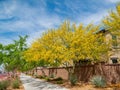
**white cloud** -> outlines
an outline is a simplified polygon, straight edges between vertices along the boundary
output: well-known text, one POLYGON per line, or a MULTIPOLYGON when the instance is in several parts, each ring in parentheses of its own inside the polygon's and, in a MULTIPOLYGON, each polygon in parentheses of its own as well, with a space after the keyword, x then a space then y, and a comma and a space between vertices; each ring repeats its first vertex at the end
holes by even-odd
POLYGON ((0 43, 4 44, 5 45, 9 44, 9 43, 13 42, 11 38, 3 37, 0 36, 0 43))
POLYGON ((16 1, 15 0, 10 4, 3 3, 4 9, 4 11, 5 13, 11 15, 9 14, 13 14, 11 13, 16 9, 17 5, 16 6, 16 1), (9 10, 8 8, 9 6, 9 10), (12 4, 12 5, 11 6, 11 4, 12 4))
POLYGON ((59 25, 62 20, 58 17, 54 15, 50 17, 48 16, 43 16, 43 18, 40 18, 38 21, 39 25, 40 25, 46 28, 46 29, 50 28, 48 29, 53 28, 57 25, 59 25))
POLYGON ((3 7, 1 8, 0 9, 0 18, 7 18, 11 17, 11 16, 16 9, 17 5, 15 0, 12 1, 7 3, 5 2, 1 2, 0 5, 3 7))
MULTIPOLYGON (((57 16, 53 14, 48 15, 47 11, 46 10, 46 4, 44 0, 41 0, 42 5, 41 3, 38 8, 34 8, 34 7, 28 5, 28 2, 26 5, 24 2, 24 4, 17 2, 12 2, 12 6, 10 3, 3 3, 3 9, 5 10, 1 11, 0 12, 1 13, 0 18, 10 19, 8 18, 12 17, 16 17, 19 19, 15 21, 2 22, 0 26, 0 33, 9 32, 16 32, 21 35, 26 34, 27 34, 31 37, 29 37, 27 43, 29 44, 35 39, 40 37, 41 33, 49 28, 55 28, 56 25, 60 25, 59 24, 61 21, 61 19, 57 16)), ((4 37, 0 37, 1 40, 0 43, 7 44, 11 42, 12 40, 6 36, 4 37)), ((15 38, 13 35, 13 39, 16 39, 16 35, 15 38)))
POLYGON ((30 46, 33 41, 41 37, 42 33, 49 29, 54 28, 57 26, 55 25, 60 25, 60 24, 62 21, 59 17, 55 16, 50 17, 45 15, 46 16, 44 16, 40 18, 38 18, 38 25, 39 25, 45 29, 41 29, 30 33, 29 37, 27 41, 27 44, 30 46))
POLYGON ((28 38, 27 41, 27 45, 30 46, 36 39, 40 38, 43 32, 45 32, 45 30, 41 30, 41 31, 31 33, 28 38))
POLYGON ((104 11, 100 11, 96 13, 92 13, 85 15, 77 20, 79 21, 77 22, 81 22, 85 24, 94 23, 95 24, 99 24, 104 17, 108 15, 108 14, 107 10, 102 10, 104 11))
MULTIPOLYGON (((65 18, 65 19, 70 17, 70 20, 73 16, 75 18, 71 19, 74 21, 72 22, 77 21, 78 23, 83 22, 85 24, 87 24, 91 22, 94 22, 95 24, 100 22, 103 17, 107 15, 107 11, 100 9, 102 10, 96 13, 90 13, 91 12, 90 10, 85 12, 86 11, 79 12, 82 8, 87 7, 80 2, 82 1, 77 0, 75 3, 71 2, 66 2, 66 0, 61 4, 62 3, 56 2, 54 3, 59 6, 59 7, 54 7, 56 8, 54 10, 57 12, 62 14, 62 15, 54 14, 53 12, 49 13, 48 12, 47 3, 43 0, 38 1, 38 3, 42 3, 37 6, 38 7, 33 7, 26 3, 23 4, 21 0, 21 2, 14 0, 11 2, 13 3, 4 3, 3 6, 5 8, 1 8, 0 11, 0 18, 5 18, 16 17, 19 19, 15 21, 3 22, 2 24, 0 21, 0 33, 7 32, 15 32, 20 33, 20 35, 27 34, 31 37, 29 37, 27 43, 30 45, 35 39, 40 37, 41 33, 48 29, 53 28, 54 28, 59 25, 60 25, 61 22, 63 22, 63 18, 65 18), (68 11, 64 10, 63 11, 60 7, 63 7, 63 4, 65 5, 68 11), (65 17, 61 16, 63 15, 66 15, 65 17), (86 14, 84 13, 89 13, 89 14, 84 15, 86 14), (79 15, 81 16, 78 16, 79 15), (22 34, 21 33, 22 31, 22 34)), ((0 40, 0 44, 1 42, 6 44, 11 42, 11 39, 6 37, 0 37, 1 41, 0 40)), ((105 0, 113 3, 118 1, 120 0, 105 0)), ((12 38, 15 38, 16 40, 16 36, 12 38)), ((37 1, 35 2, 36 4, 37 2, 37 1)), ((96 6, 95 8, 97 9, 96 6)))
POLYGON ((120 2, 120 0, 105 0, 112 3, 115 3, 120 2))
MULTIPOLYGON (((85 6, 82 2, 81 4, 81 0, 71 1, 73 0, 69 1, 69 4, 67 0, 65 0, 64 5, 65 3, 65 6, 72 12, 67 15, 71 15, 69 17, 72 15, 76 15, 80 12, 78 11, 81 11, 82 8, 87 7, 87 5, 85 6)), ((67 11, 66 14, 68 13, 67 11)))

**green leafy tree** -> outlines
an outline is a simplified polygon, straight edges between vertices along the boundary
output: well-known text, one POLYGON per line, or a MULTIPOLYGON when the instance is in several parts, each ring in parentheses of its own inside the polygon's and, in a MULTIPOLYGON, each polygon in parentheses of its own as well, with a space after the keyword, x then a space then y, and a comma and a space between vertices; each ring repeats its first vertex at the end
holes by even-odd
POLYGON ((3 60, 2 64, 3 63, 4 63, 6 70, 15 72, 22 69, 23 68, 20 68, 24 66, 26 62, 23 58, 23 53, 27 48, 26 42, 27 36, 21 37, 23 36, 19 36, 19 40, 14 40, 14 43, 6 45, 3 47, 3 51, 2 51, 4 55, 2 56, 3 60))
POLYGON ((4 45, 0 44, 0 66, 3 62, 3 46, 4 45))

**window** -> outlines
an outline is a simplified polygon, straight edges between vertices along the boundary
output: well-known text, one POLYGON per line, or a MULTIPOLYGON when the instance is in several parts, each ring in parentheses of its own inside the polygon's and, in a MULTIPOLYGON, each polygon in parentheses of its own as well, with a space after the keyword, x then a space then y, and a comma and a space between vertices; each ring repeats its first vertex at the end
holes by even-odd
POLYGON ((111 59, 113 64, 114 63, 118 63, 118 59, 117 61, 118 58, 117 57, 112 57, 111 59))

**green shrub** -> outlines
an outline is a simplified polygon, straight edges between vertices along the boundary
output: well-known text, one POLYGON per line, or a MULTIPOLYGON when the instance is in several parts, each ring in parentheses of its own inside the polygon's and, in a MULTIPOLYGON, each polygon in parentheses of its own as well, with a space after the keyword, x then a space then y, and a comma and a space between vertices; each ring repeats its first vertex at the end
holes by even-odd
POLYGON ((13 81, 12 84, 12 88, 14 88, 15 89, 20 87, 20 81, 17 79, 13 81))
POLYGON ((92 84, 93 84, 97 87, 105 87, 106 85, 106 80, 101 76, 94 76, 91 80, 92 84))
POLYGON ((39 76, 40 79, 46 79, 47 76, 43 75, 45 76, 39 76))
POLYGON ((53 80, 57 81, 61 81, 64 80, 60 77, 59 77, 53 80))
POLYGON ((39 75, 34 76, 37 78, 41 78, 41 76, 39 75))
POLYGON ((50 81, 50 78, 48 77, 45 78, 46 81, 50 81))
POLYGON ((70 82, 73 87, 77 82, 77 78, 76 75, 70 75, 70 82))
POLYGON ((5 81, 1 81, 0 84, 0 90, 6 90, 10 84, 11 83, 7 80, 3 80, 5 81))
POLYGON ((48 77, 53 78, 56 76, 53 74, 52 74, 48 77))
POLYGON ((40 75, 38 78, 43 79, 43 76, 40 75))
POLYGON ((58 84, 63 84, 63 81, 61 80, 56 82, 58 84))

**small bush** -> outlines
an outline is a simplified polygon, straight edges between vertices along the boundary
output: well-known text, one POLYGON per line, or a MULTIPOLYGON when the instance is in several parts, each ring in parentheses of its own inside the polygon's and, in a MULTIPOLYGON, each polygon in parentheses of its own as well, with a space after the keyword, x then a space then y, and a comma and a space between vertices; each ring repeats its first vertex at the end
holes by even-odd
POLYGON ((41 78, 41 76, 39 75, 34 76, 37 78, 41 78))
POLYGON ((77 82, 77 78, 76 75, 70 75, 70 82, 73 87, 77 82))
POLYGON ((53 74, 52 74, 48 77, 53 78, 56 76, 53 74))
POLYGON ((60 77, 59 77, 53 80, 57 81, 61 81, 64 80, 60 77))
POLYGON ((45 78, 46 81, 50 81, 50 78, 48 77, 45 78))
POLYGON ((17 79, 13 81, 12 84, 12 88, 14 88, 15 89, 20 87, 20 81, 17 79))
POLYGON ((40 79, 46 79, 47 76, 43 75, 45 76, 39 76, 40 79))
POLYGON ((63 81, 61 80, 56 82, 58 84, 63 84, 63 81))
POLYGON ((92 84, 93 84, 97 87, 105 87, 106 86, 106 82, 104 78, 101 76, 94 76, 91 80, 92 84))
POLYGON ((11 83, 7 80, 3 81, 1 81, 0 84, 0 90, 6 90, 10 84, 11 83))
POLYGON ((40 75, 38 78, 43 79, 43 76, 40 75))

